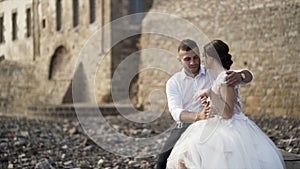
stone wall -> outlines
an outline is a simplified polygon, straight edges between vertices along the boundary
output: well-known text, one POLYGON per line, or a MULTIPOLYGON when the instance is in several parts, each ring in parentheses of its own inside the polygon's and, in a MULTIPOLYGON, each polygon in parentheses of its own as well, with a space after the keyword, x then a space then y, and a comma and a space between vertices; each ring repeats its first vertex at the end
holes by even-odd
MULTIPOLYGON (((39 12, 40 24, 44 21, 46 22, 45 27, 40 26, 40 57, 37 58, 36 64, 37 70, 41 79, 46 96, 45 101, 51 104, 59 104, 63 103, 63 99, 67 92, 74 77, 74 73, 78 70, 78 63, 81 59, 82 56, 94 55, 95 57, 88 62, 97 64, 101 59, 101 73, 97 73, 97 70, 86 70, 92 67, 86 64, 83 64, 85 73, 90 72, 93 74, 85 75, 91 77, 95 74, 100 81, 96 80, 98 82, 95 89, 97 102, 101 102, 110 90, 110 66, 111 60, 109 53, 104 49, 105 43, 110 43, 109 32, 104 32, 105 37, 95 38, 100 41, 91 43, 92 35, 102 35, 97 31, 110 21, 110 1, 96 0, 96 19, 94 23, 90 23, 89 18, 89 1, 80 1, 79 8, 79 21, 78 26, 73 27, 73 16, 72 1, 62 1, 62 25, 61 30, 57 31, 56 28, 56 6, 55 1, 41 1, 39 8, 39 12), (60 64, 56 63, 51 65, 58 49, 63 48, 65 52, 58 61, 60 64), (53 79, 49 78, 49 74, 52 70, 55 70, 59 73, 53 79), (86 46, 84 45, 90 45, 89 50, 82 51, 86 46), (46 45, 50 42, 50 45, 46 45)), ((84 97, 92 99, 92 94, 89 96, 82 96, 84 97)))
MULTIPOLYGON (((209 39, 221 39, 228 43, 230 47, 234 62, 233 68, 237 69, 242 68, 248 68, 254 73, 255 77, 254 81, 250 84, 242 87, 244 110, 245 114, 263 114, 297 116, 300 115, 300 104, 299 100, 300 94, 300 53, 299 49, 300 41, 299 31, 300 29, 300 2, 297 0, 266 0, 262 1, 232 0, 225 1, 209 0, 190 0, 192 1, 168 0, 161 1, 155 0, 151 12, 158 12, 175 15, 195 25, 209 39)), ((171 28, 179 33, 173 37, 169 37, 157 34, 143 34, 141 44, 143 49, 152 48, 156 48, 163 49, 171 53, 168 55, 157 57, 152 54, 142 54, 141 60, 143 65, 161 63, 168 68, 168 73, 160 70, 149 71, 145 71, 140 74, 139 85, 139 103, 145 106, 146 110, 151 107, 149 98, 150 94, 157 90, 164 91, 165 87, 164 84, 169 77, 181 67, 176 60, 176 49, 179 41, 185 38, 191 38, 197 41, 201 47, 208 40, 203 40, 203 36, 190 36, 187 32, 191 29, 179 26, 171 28)), ((153 17, 148 14, 144 20, 143 27, 145 32, 153 25, 163 25, 165 29, 169 29, 169 23, 162 18, 153 17)), ((166 100, 165 96, 161 95, 160 99, 156 100, 155 104, 166 104, 166 100)))
POLYGON ((0 114, 4 113, 7 114, 16 114, 23 113, 26 108, 26 105, 37 104, 39 99, 38 93, 40 93, 36 89, 39 85, 38 81, 33 75, 34 68, 30 65, 26 65, 14 62, 15 61, 4 61, 0 63, 0 83, 1 87, 0 100, 0 114))
POLYGON ((18 60, 23 62, 31 62, 33 59, 33 36, 27 36, 26 21, 27 18, 26 11, 28 9, 32 10, 32 0, 25 0, 21 2, 16 3, 16 0, 11 0, 9 1, 8 0, 0 2, 0 17, 3 17, 3 33, 4 41, 0 45, 0 56, 4 56, 6 59, 13 60, 18 60), (17 26, 16 27, 16 37, 13 41, 12 35, 13 37, 12 25, 13 27, 12 20, 12 14, 15 13, 17 18, 16 21, 17 26))
POLYGON ((112 101, 137 105, 137 99, 138 87, 137 83, 138 75, 131 77, 129 76, 133 73, 138 72, 139 65, 140 63, 139 56, 141 32, 141 22, 144 17, 128 17, 130 15, 141 12, 148 12, 152 5, 153 0, 130 0, 126 1, 122 0, 115 0, 111 2, 111 20, 116 24, 112 24, 112 42, 116 43, 112 45, 112 64, 111 75, 113 79, 112 86, 112 92, 116 93, 117 97, 110 98, 109 96, 108 101, 112 101), (131 59, 130 62, 125 60, 133 56, 136 59, 131 59), (133 35, 125 38, 119 38, 128 35, 133 35), (128 95, 131 103, 127 103, 128 95), (130 84, 127 85, 128 80, 130 84))
POLYGON ((4 30, 5 42, 0 44, 0 55, 5 55, 5 60, 0 63, 1 69, 5 70, 0 78, 0 95, 8 98, 3 101, 7 108, 12 107, 16 104, 28 103, 28 106, 47 104, 54 104, 54 105, 72 102, 72 85, 74 81, 75 72, 79 73, 84 78, 80 85, 89 90, 94 83, 94 93, 82 92, 83 102, 92 102, 103 103, 103 98, 107 96, 110 91, 111 59, 110 52, 106 44, 110 44, 110 28, 107 28, 104 33, 99 31, 103 26, 110 22, 110 1, 104 0, 95 0, 95 18, 94 22, 90 22, 90 1, 78 1, 78 24, 74 26, 73 1, 67 1, 61 0, 61 29, 57 30, 57 6, 56 1, 48 0, 18 1, 16 0, 6 0, 0 2, 0 13, 4 18, 4 30), (17 11, 17 22, 18 38, 15 40, 11 40, 11 27, 12 23, 11 14, 13 11, 17 11), (32 35, 28 38, 25 37, 27 29, 26 24, 26 9, 31 8, 31 24, 32 35), (20 97, 16 97, 17 93, 21 93, 20 97), (7 79, 8 74, 12 76, 7 79), (80 62, 84 63, 79 66, 80 62))

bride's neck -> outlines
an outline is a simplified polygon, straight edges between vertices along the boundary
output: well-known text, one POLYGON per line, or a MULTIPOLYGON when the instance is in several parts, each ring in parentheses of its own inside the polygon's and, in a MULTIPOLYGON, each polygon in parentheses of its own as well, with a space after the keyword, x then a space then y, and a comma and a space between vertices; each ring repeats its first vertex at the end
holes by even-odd
POLYGON ((215 62, 213 66, 213 69, 212 69, 215 75, 217 76, 222 72, 227 71, 223 66, 218 63, 215 62))

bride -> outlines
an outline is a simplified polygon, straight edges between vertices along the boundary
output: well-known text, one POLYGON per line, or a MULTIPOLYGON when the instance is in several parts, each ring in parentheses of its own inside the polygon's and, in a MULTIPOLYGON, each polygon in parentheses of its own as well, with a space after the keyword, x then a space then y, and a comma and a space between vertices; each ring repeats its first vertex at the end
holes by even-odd
POLYGON ((206 67, 215 78, 211 89, 206 89, 198 94, 205 107, 210 106, 210 118, 206 120, 201 120, 194 123, 184 132, 174 147, 168 159, 167 166, 168 169, 254 169, 281 169, 285 168, 284 162, 281 154, 275 145, 261 129, 252 121, 245 116, 242 111, 242 103, 239 86, 232 87, 225 84, 225 80, 226 76, 226 72, 232 64, 231 56, 227 44, 220 40, 215 40, 204 46, 204 54, 206 67))

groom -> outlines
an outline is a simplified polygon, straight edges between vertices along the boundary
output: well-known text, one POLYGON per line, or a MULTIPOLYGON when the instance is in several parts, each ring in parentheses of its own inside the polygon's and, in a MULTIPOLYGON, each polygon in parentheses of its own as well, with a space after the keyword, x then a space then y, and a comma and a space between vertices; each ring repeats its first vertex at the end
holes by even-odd
MULTIPOLYGON (((180 42, 178 49, 178 59, 183 67, 182 71, 175 73, 167 82, 166 87, 166 91, 168 102, 169 110, 173 118, 177 124, 175 128, 171 131, 171 135, 167 140, 163 148, 158 160, 157 165, 157 169, 165 169, 166 167, 167 160, 176 142, 189 125, 195 121, 207 119, 209 114, 209 108, 207 107, 203 108, 203 107, 199 100, 195 100, 194 98, 198 91, 211 87, 211 80, 206 70, 201 63, 199 55, 199 48, 197 44, 193 40, 187 39, 180 42)), ((247 70, 243 70, 239 71, 227 71, 227 84, 233 86, 242 83, 246 83, 250 82, 253 78, 252 73, 247 70)))

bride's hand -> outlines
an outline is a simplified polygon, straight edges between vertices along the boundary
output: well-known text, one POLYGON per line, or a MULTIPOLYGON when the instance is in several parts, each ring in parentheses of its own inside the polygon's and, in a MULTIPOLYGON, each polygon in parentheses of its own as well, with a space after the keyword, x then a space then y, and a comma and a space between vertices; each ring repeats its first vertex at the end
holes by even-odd
POLYGON ((202 98, 201 96, 201 104, 204 106, 209 107, 210 103, 207 96, 203 96, 202 98))
POLYGON ((201 98, 201 100, 202 102, 202 98, 206 97, 207 98, 208 98, 211 92, 211 90, 209 87, 208 89, 204 89, 198 92, 195 97, 194 99, 196 100, 200 98, 201 98))

